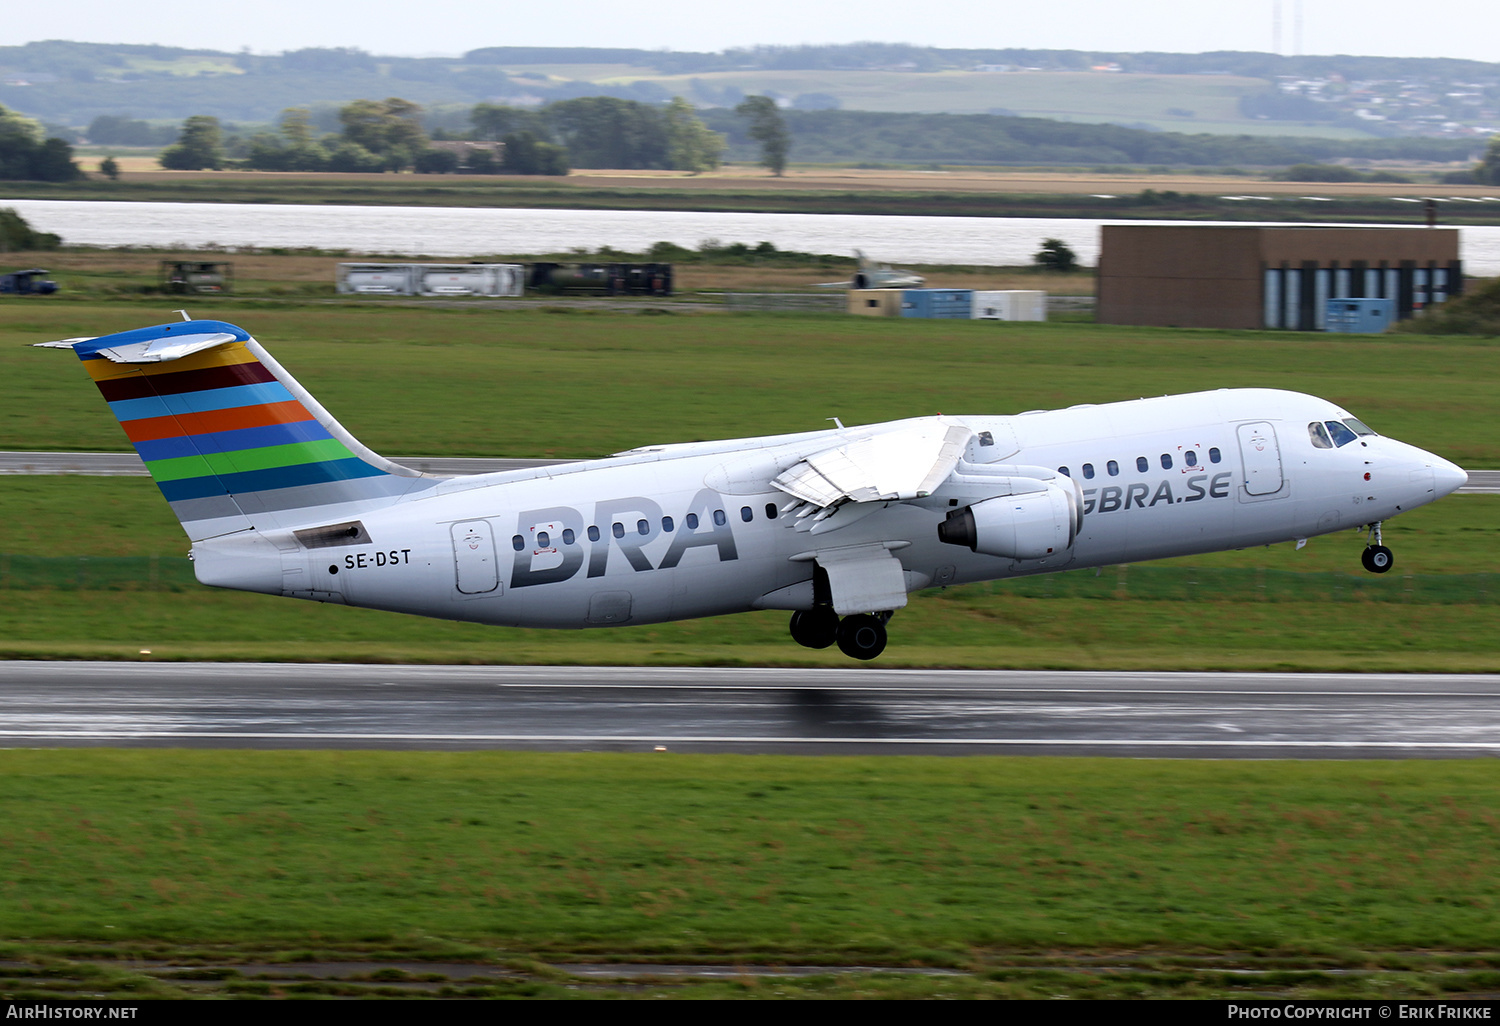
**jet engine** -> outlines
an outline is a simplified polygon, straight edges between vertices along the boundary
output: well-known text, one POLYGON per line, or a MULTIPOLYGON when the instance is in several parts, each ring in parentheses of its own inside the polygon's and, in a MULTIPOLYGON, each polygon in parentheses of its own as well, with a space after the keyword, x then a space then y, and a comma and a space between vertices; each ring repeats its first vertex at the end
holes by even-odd
POLYGON ((1073 545, 1081 519, 1081 506, 1074 492, 1049 481, 1039 490, 990 498, 950 512, 938 528, 939 539, 946 543, 966 546, 973 552, 1015 559, 1040 559, 1065 550, 1073 545))

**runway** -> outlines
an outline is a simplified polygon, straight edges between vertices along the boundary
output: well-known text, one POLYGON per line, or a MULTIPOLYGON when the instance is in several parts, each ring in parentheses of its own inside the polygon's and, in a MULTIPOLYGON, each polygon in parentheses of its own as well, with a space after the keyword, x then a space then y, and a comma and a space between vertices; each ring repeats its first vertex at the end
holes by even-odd
POLYGON ((839 669, 498 667, 0 662, 0 747, 171 747, 462 750, 497 749, 835 754, 1041 754, 1214 758, 1464 758, 1500 756, 1500 678, 1483 675, 1240 674, 839 669))
MULTIPOLYGON (((135 453, 73 453, 0 451, 0 474, 116 476, 148 476, 144 464, 135 453)), ((579 461, 538 459, 501 459, 417 456, 413 457, 390 457, 394 462, 427 473, 443 475, 469 475, 579 461)), ((1468 484, 1458 490, 1458 494, 1500 494, 1500 470, 1470 470, 1468 484)))

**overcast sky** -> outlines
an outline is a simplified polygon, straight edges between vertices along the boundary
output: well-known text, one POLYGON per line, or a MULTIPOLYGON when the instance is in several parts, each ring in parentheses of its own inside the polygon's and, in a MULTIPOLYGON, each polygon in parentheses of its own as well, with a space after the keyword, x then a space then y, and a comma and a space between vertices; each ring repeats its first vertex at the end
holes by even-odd
MULTIPOLYGON (((264 53, 314 46, 353 46, 381 55, 457 55, 476 47, 501 45, 619 47, 705 51, 760 44, 844 43, 867 40, 951 47, 1190 52, 1273 49, 1273 14, 1278 0, 1243 0, 1234 4, 1207 0, 1030 0, 950 0, 932 5, 899 0, 592 0, 459 2, 454 0, 283 0, 154 7, 109 0, 71 0, 50 15, 34 4, 27 15, 7 18, 0 45, 59 37, 105 43, 147 43, 264 53)), ((1295 52, 1297 10, 1301 9, 1300 53, 1448 57, 1500 62, 1500 4, 1492 0, 1454 0, 1426 5, 1408 0, 1281 0, 1281 53, 1295 52)))

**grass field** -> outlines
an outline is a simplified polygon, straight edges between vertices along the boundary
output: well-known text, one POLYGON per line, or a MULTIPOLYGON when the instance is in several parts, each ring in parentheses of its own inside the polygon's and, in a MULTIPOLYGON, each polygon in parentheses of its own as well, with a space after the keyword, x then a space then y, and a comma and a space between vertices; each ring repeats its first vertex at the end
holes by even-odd
MULTIPOLYGON (((1500 777, 1493 762, 1212 762, 1035 758, 838 758, 406 753, 14 751, 0 753, 0 849, 0 994, 16 1000, 56 995, 63 984, 115 997, 182 996, 206 985, 188 972, 165 982, 140 964, 426 960, 509 966, 522 977, 480 994, 568 994, 539 962, 601 961, 933 966, 965 970, 958 978, 868 977, 599 988, 594 992, 656 996, 1393 997, 1489 993, 1500 978, 1500 871, 1496 851, 1500 777)), ((197 974, 222 995, 278 993, 232 972, 197 974)), ((301 984, 280 993, 339 993, 333 985, 301 984)), ((423 979, 394 972, 371 982, 423 979)))
MULTIPOLYGON (((473 753, 3 750, 0 761, 0 998, 247 996, 688 997, 1393 997, 1490 995, 1500 989, 1498 773, 1494 761, 1244 762, 473 753), (888 967, 887 972, 776 978, 581 980, 562 971, 574 961, 888 967), (314 979, 310 969, 352 963, 341 980, 314 979), (911 966, 952 969, 945 977, 900 974, 911 966)), ((757 434, 936 412, 1003 412, 1229 385, 1289 386, 1340 400, 1379 429, 1474 466, 1500 466, 1493 340, 1406 337, 1350 339, 1096 326, 894 322, 824 317, 424 309, 220 299, 193 311, 245 324, 359 437, 388 454, 591 455, 652 441, 757 434)), ((895 619, 885 665, 1500 671, 1495 595, 1499 499, 1457 495, 1391 523, 1397 573, 1357 577, 1358 535, 1060 577, 921 594, 895 619)), ((780 612, 593 633, 503 630, 199 588, 183 572, 184 538, 149 479, 0 477, 0 657, 847 665, 847 660, 793 645, 780 612)), ((159 300, 0 304, 0 448, 123 450, 123 436, 73 357, 23 344, 170 320, 159 300)), ((305 273, 266 265, 262 283, 305 273)))
MULTIPOLYGON (((430 455, 584 457, 657 442, 725 438, 815 429, 836 415, 848 425, 936 413, 1007 413, 1218 387, 1269 386, 1310 392, 1344 404, 1376 429, 1473 467, 1500 466, 1500 432, 1491 392, 1500 375, 1500 350, 1488 339, 1429 336, 1310 336, 1292 333, 1198 331, 1065 323, 1021 324, 866 319, 828 315, 645 316, 628 311, 557 308, 506 312, 479 307, 324 306, 215 299, 190 303, 195 317, 233 320, 251 331, 360 439, 378 451, 430 455)), ((82 372, 66 354, 23 348, 28 342, 116 331, 171 319, 172 298, 146 304, 9 302, 0 308, 0 449, 122 450, 124 437, 82 372)))

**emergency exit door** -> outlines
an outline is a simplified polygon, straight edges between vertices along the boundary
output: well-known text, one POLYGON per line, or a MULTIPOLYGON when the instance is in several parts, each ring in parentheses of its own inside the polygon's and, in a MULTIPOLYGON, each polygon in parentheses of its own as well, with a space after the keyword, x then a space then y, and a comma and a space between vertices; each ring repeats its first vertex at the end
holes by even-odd
POLYGON ((1243 496, 1256 497, 1270 497, 1281 491, 1284 483, 1283 472, 1276 433, 1273 425, 1268 422, 1256 422, 1238 425, 1238 437, 1244 475, 1243 496))
POLYGON ((499 585, 496 554, 491 525, 485 519, 455 523, 450 529, 455 559, 457 591, 467 596, 494 592, 499 585))

